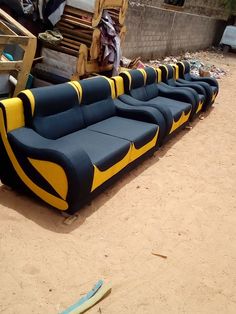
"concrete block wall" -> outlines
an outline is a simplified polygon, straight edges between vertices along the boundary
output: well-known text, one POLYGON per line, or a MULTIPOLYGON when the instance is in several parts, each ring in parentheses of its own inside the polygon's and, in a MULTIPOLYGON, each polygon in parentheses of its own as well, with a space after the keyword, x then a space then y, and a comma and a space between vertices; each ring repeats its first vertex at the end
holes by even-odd
POLYGON ((125 42, 123 45, 123 55, 130 58, 140 56, 144 59, 154 59, 161 56, 187 51, 192 51, 206 48, 217 42, 220 38, 225 26, 225 22, 223 21, 214 19, 209 17, 165 9, 146 4, 135 4, 129 6, 126 22, 127 28, 127 33, 125 42))

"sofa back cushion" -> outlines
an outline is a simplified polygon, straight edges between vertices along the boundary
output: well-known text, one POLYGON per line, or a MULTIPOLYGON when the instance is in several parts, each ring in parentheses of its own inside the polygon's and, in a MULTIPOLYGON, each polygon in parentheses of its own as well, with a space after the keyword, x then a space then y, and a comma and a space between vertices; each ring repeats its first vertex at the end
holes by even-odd
POLYGON ((79 130, 85 127, 85 125, 81 109, 79 105, 79 101, 77 89, 71 83, 61 84, 28 90, 22 92, 18 95, 23 101, 26 120, 26 126, 33 128, 36 132, 45 137, 51 139, 56 139, 64 136, 68 134, 79 130))
POLYGON ((158 96, 158 90, 156 82, 157 80, 157 75, 156 71, 152 68, 146 68, 144 72, 144 70, 136 70, 126 71, 120 74, 123 77, 124 83, 125 92, 131 95, 132 97, 141 101, 148 101, 158 96))
POLYGON ((114 82, 104 77, 98 76, 100 77, 95 77, 79 81, 81 89, 80 103, 83 114, 84 119, 86 126, 99 122, 115 115, 116 111, 114 101, 113 103, 113 98, 115 94, 114 82))

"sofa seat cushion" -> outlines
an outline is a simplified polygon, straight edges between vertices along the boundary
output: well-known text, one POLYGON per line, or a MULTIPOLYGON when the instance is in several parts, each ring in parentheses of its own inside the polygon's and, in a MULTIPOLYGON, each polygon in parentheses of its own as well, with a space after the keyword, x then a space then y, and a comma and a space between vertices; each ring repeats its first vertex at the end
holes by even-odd
POLYGON ((88 129, 105 134, 111 135, 116 137, 130 141, 134 144, 136 148, 140 148, 145 145, 153 139, 156 134, 158 130, 158 126, 157 125, 140 121, 128 119, 120 117, 115 116, 92 125, 88 127, 88 129))
POLYGON ((57 140, 60 145, 71 146, 77 147, 83 149, 87 153, 93 164, 97 167, 102 171, 106 170, 114 165, 124 158, 129 152, 130 148, 130 142, 124 139, 119 138, 96 132, 86 129, 84 129, 79 131, 72 133, 57 140))
POLYGON ((169 134, 170 134, 179 128, 186 123, 189 119, 191 113, 192 107, 190 103, 181 102, 176 100, 171 99, 159 96, 147 102, 147 104, 149 104, 153 106, 154 104, 160 107, 168 108, 168 109, 172 116, 172 120, 171 125, 169 132, 169 134))
POLYGON ((146 103, 153 103, 167 106, 171 112, 173 117, 175 120, 180 118, 183 112, 188 112, 192 109, 191 104, 174 100, 164 97, 159 96, 153 99, 146 103))
POLYGON ((131 146, 130 158, 129 163, 135 160, 156 146, 158 137, 159 129, 157 125, 149 123, 124 118, 120 117, 112 117, 101 122, 93 125, 88 128, 94 131, 102 133, 103 134, 107 134, 123 139, 130 141, 132 143, 131 146))

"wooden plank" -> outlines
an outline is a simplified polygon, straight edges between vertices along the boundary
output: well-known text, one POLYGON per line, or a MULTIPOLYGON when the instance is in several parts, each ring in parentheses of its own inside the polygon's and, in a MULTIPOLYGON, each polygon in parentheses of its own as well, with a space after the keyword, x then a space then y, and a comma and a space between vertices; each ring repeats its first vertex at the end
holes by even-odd
POLYGON ((77 41, 80 42, 85 43, 90 46, 92 41, 92 37, 91 39, 83 38, 82 36, 78 35, 69 34, 61 30, 60 29, 61 35, 62 33, 64 39, 67 38, 74 40, 76 43, 77 41))
POLYGON ((0 35, 0 45, 1 49, 7 44, 17 44, 22 47, 24 51, 24 55, 22 60, 18 61, 4 61, 0 62, 0 71, 10 72, 14 70, 18 72, 17 79, 17 84, 16 84, 13 96, 16 96, 21 90, 25 88, 32 65, 36 49, 37 41, 36 37, 4 11, 0 9, 0 18, 5 19, 0 24, 0 29, 5 33, 2 35, 0 35), (19 30, 19 34, 23 34, 19 36, 14 32, 13 32, 7 24, 13 25, 16 32, 19 30))
POLYGON ((8 35, 0 35, 0 45, 5 44, 17 44, 22 45, 24 46, 28 44, 28 39, 29 41, 28 37, 24 36, 8 35))
POLYGON ((81 43, 72 39, 64 37, 62 41, 61 42, 61 43, 65 43, 64 42, 73 44, 74 46, 79 48, 81 44, 81 43))
POLYGON ((91 35, 80 31, 79 29, 71 30, 64 27, 60 27, 60 32, 63 33, 70 35, 72 38, 72 36, 76 38, 77 36, 81 36, 79 37, 87 39, 91 41, 92 41, 92 33, 91 35))
POLYGON ((3 20, 0 20, 0 28, 3 32, 4 33, 10 35, 17 35, 8 25, 7 26, 3 20))
POLYGON ((93 14, 87 11, 79 10, 81 9, 74 8, 70 6, 66 5, 64 11, 64 12, 69 13, 76 15, 78 15, 82 17, 82 16, 86 16, 90 17, 92 23, 92 18, 93 14))
POLYGON ((62 46, 63 45, 58 46, 54 46, 49 44, 48 44, 44 45, 44 46, 53 50, 57 51, 78 57, 79 53, 77 49, 74 49, 62 46))
POLYGON ((8 71, 17 70, 17 71, 21 70, 23 62, 21 61, 1 61, 0 64, 0 71, 8 71))
POLYGON ((61 26, 64 27, 72 29, 76 28, 74 26, 62 21, 60 21, 57 23, 57 27, 60 28, 61 26))
POLYGON ((36 51, 37 44, 37 40, 35 36, 31 36, 33 37, 29 38, 28 44, 26 47, 23 59, 23 65, 22 69, 19 73, 17 77, 17 82, 18 82, 15 88, 15 90, 13 96, 16 96, 19 92, 25 88, 31 69, 36 51))
POLYGON ((70 48, 79 49, 80 45, 75 44, 71 43, 66 40, 63 39, 60 44, 61 45, 65 46, 70 48))
POLYGON ((63 18, 65 18, 76 21, 77 22, 81 23, 85 25, 91 26, 91 23, 84 19, 79 18, 79 17, 67 14, 63 14, 62 17, 63 18))
POLYGON ((35 38, 35 36, 24 27, 18 22, 4 11, 1 8, 0 10, 0 16, 1 16, 7 21, 12 24, 19 29, 22 33, 30 38, 35 38))
POLYGON ((84 28, 93 29, 93 28, 92 26, 86 25, 80 22, 75 21, 68 18, 62 17, 61 21, 66 22, 73 25, 79 26, 84 28))

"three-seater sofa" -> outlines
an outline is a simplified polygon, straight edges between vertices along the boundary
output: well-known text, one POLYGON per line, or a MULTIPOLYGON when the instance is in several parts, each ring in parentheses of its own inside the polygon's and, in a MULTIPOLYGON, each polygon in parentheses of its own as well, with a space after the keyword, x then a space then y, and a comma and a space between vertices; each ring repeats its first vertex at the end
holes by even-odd
POLYGON ((118 100, 114 100, 115 95, 113 82, 105 77, 97 77, 90 79, 23 91, 15 98, 0 101, 0 130, 1 134, 0 149, 0 177, 2 182, 11 186, 24 186, 45 202, 58 209, 70 213, 76 212, 89 196, 118 173, 147 153, 152 153, 158 146, 160 125, 164 122, 160 113, 153 108, 141 107, 136 108, 122 103, 118 100))

